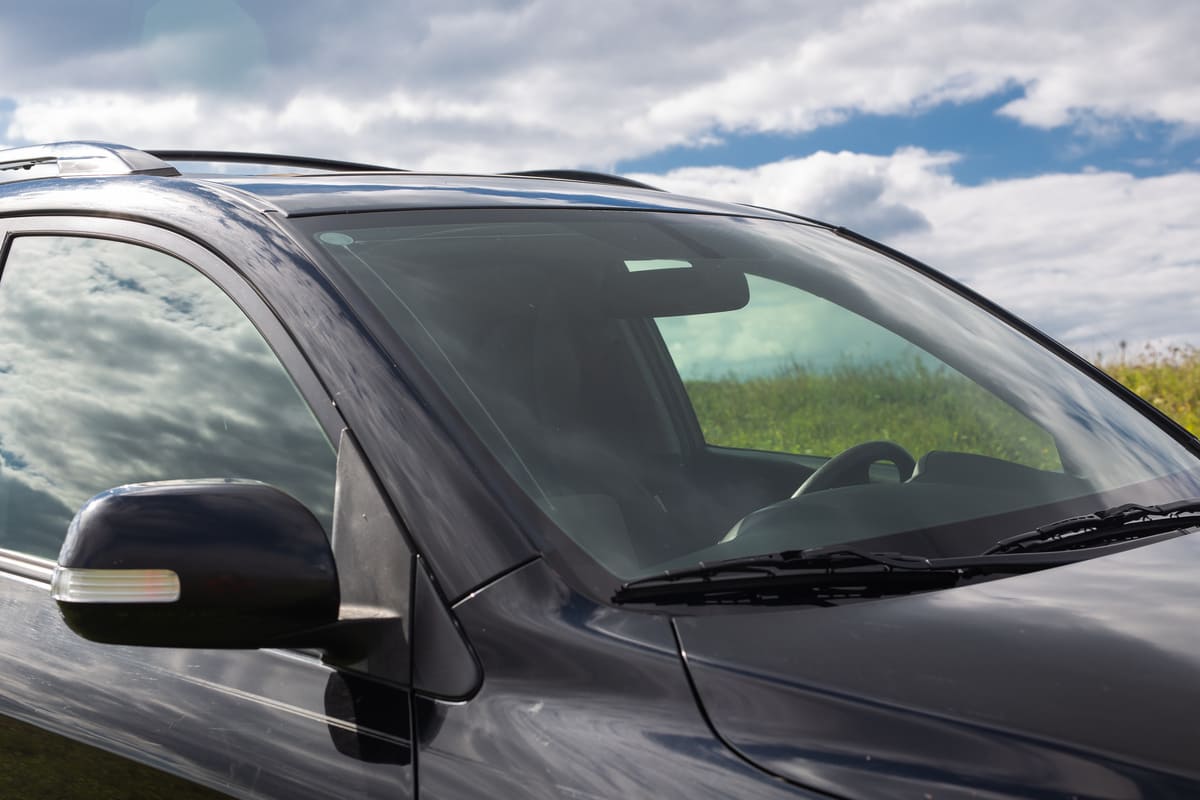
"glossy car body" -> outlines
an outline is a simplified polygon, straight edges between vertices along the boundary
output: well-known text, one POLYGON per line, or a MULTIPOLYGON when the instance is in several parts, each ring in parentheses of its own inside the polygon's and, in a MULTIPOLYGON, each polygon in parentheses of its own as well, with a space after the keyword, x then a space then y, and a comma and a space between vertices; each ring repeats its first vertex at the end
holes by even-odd
MULTIPOLYGON (((793 223, 788 215, 687 199, 649 190, 556 178, 357 173, 208 179, 149 174, 57 177, 0 184, 0 219, 7 259, 23 237, 84 237, 135 244, 189 263, 228 294, 263 335, 338 453, 332 535, 345 622, 352 606, 377 610, 365 637, 344 648, 321 639, 264 649, 136 646, 90 642, 68 628, 49 591, 54 561, 10 548, 0 556, 5 623, 0 626, 0 713, 13 741, 2 757, 15 783, 64 796, 103 797, 94 786, 131 787, 126 796, 345 797, 1190 797, 1200 792, 1196 751, 1200 638, 1192 617, 1199 595, 1200 539, 1175 535, 1138 547, 1121 544, 1078 563, 936 591, 841 604, 645 605, 612 602, 619 580, 596 564, 519 488, 408 345, 306 234, 303 218, 374 212, 583 209, 749 217, 793 223)), ((1195 457, 1195 440, 1103 381, 1072 356, 1044 339, 1041 345, 1132 408, 1195 457)), ((911 263, 908 268, 977 304, 984 302, 932 272, 911 263)))

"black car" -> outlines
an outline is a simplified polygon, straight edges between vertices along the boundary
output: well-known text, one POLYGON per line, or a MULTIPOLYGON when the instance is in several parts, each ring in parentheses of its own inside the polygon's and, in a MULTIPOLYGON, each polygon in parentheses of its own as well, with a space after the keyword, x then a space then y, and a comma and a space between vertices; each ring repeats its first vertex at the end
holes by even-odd
POLYGON ((511 798, 1188 798, 1200 796, 1200 633, 1199 442, 1062 347, 940 274, 847 229, 775 211, 682 198, 616 177, 570 171, 484 176, 430 174, 303 158, 66 143, 0 151, 0 797, 511 798))

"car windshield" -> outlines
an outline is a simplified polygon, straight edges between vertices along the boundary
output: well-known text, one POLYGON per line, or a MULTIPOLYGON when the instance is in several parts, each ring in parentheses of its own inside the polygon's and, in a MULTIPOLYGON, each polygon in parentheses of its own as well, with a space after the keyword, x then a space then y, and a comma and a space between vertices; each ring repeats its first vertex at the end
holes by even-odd
POLYGON ((977 554, 999 539, 1066 516, 1126 502, 1160 502, 1200 495, 1196 457, 1173 435, 1081 369, 935 279, 817 225, 768 219, 632 210, 558 209, 377 213, 301 219, 306 234, 346 273, 418 357, 496 459, 554 523, 595 561, 622 580, 704 561, 836 544, 941 556, 977 554))

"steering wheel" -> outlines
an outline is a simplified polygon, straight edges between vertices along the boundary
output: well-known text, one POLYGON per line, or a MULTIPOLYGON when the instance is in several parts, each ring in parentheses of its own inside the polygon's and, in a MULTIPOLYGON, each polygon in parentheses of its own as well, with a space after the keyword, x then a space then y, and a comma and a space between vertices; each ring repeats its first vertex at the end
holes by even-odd
POLYGON ((872 464, 878 461, 886 461, 896 465, 902 482, 908 480, 916 466, 915 459, 902 447, 894 442, 881 440, 863 442, 845 449, 819 467, 793 494, 793 498, 818 491, 870 482, 869 470, 872 464))

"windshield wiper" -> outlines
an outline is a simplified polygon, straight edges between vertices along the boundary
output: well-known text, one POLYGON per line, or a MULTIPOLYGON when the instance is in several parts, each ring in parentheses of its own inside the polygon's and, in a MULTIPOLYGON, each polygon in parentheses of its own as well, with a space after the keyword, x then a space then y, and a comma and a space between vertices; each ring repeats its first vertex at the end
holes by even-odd
POLYGON ((832 547, 791 551, 712 562, 677 570, 671 570, 626 582, 613 594, 613 602, 687 603, 820 601, 840 597, 875 597, 948 588, 969 577, 991 573, 1020 573, 1059 565, 1079 558, 1069 555, 1024 554, 934 558, 900 553, 866 552, 850 548, 832 547))
POLYGON ((1065 519, 1001 540, 986 550, 982 555, 1070 550, 1141 538, 1152 535, 1200 525, 1200 499, 1188 499, 1160 505, 1126 504, 1084 515, 1065 519))
POLYGON ((1062 520, 1002 540, 977 556, 933 557, 891 552, 872 552, 837 546, 796 550, 710 562, 627 581, 613 594, 612 602, 687 603, 755 602, 762 603, 819 602, 842 597, 875 597, 948 588, 968 579, 987 574, 1017 574, 1089 559, 1105 546, 1124 549, 1122 543, 1200 525, 1200 498, 1159 505, 1128 504, 1062 520))

